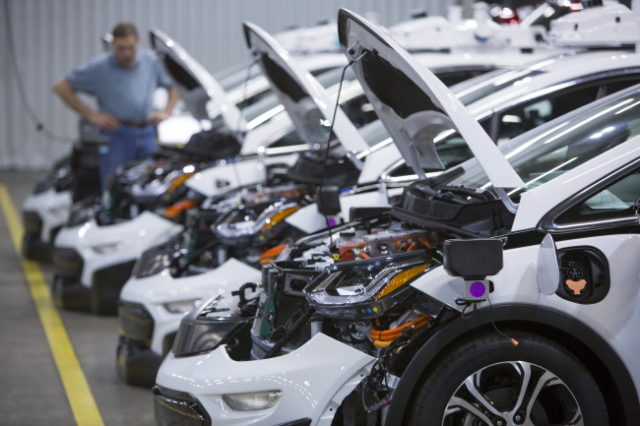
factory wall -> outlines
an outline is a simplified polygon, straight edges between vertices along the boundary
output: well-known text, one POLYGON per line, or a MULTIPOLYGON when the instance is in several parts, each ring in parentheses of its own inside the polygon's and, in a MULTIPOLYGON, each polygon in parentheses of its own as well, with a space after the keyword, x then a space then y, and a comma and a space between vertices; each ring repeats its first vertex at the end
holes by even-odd
POLYGON ((159 28, 174 38, 208 69, 215 72, 248 59, 240 24, 245 20, 253 21, 271 32, 281 31, 292 25, 311 25, 321 20, 334 20, 339 7, 345 7, 374 18, 384 26, 407 19, 416 10, 427 10, 430 15, 444 15, 451 0, 174 0, 0 0, 0 169, 47 169, 54 160, 68 154, 71 141, 77 134, 77 119, 51 91, 52 85, 69 70, 101 52, 100 36, 109 31, 116 22, 130 20, 137 24, 141 33, 143 46, 147 45, 146 31, 151 28, 159 28), (38 131, 23 103, 8 47, 9 36, 7 18, 10 20, 16 61, 24 87, 24 94, 35 115, 44 124, 45 131, 38 131))

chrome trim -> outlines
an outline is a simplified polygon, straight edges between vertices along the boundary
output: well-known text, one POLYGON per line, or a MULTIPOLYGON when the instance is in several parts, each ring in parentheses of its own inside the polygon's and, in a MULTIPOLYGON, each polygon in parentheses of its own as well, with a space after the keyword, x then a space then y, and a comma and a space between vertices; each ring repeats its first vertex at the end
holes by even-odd
POLYGON ((571 224, 559 225, 554 223, 553 225, 552 232, 558 233, 583 230, 587 231, 596 228, 610 228, 628 225, 629 226, 640 225, 640 217, 636 216, 629 216, 627 217, 612 219, 588 221, 586 222, 571 224))
MULTIPOLYGON (((557 91, 577 85, 595 81, 601 79, 613 77, 618 77, 629 76, 635 74, 640 74, 640 67, 632 67, 607 71, 557 83, 551 86, 539 89, 523 97, 512 100, 512 102, 507 105, 503 105, 498 109, 492 108, 493 113, 498 114, 508 109, 549 93, 553 93, 557 91)), ((475 114, 476 117, 485 116, 487 112, 483 112, 479 114, 475 114)))
POLYGON ((380 142, 377 143, 365 150, 355 154, 355 157, 359 160, 361 160, 367 156, 373 153, 378 151, 383 148, 392 144, 393 143, 392 138, 389 137, 380 142))
POLYGON ((310 149, 310 146, 307 144, 296 144, 298 145, 293 145, 281 147, 265 148, 264 152, 266 156, 272 156, 283 155, 287 154, 298 153, 306 151, 310 149))

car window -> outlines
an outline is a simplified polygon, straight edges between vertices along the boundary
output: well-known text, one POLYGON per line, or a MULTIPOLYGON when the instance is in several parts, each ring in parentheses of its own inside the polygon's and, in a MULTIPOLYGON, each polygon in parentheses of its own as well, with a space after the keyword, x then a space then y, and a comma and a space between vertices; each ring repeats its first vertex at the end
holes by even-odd
MULTIPOLYGON (((603 152, 640 135, 640 90, 625 91, 623 96, 609 96, 595 106, 586 108, 564 120, 555 121, 537 128, 503 145, 502 149, 507 159, 525 183, 525 187, 509 193, 517 197, 519 193, 536 187, 595 157, 603 152)), ((465 175, 452 181, 450 184, 478 188, 490 186, 485 171, 475 159, 467 166, 465 175)))
MULTIPOLYGON (((441 132, 434 140, 437 152, 445 168, 449 168, 459 164, 474 156, 463 137, 456 131, 449 129, 449 130, 441 132)), ((490 116, 481 120, 480 119, 480 124, 489 134, 489 127, 491 123, 490 116)))
POLYGON ((602 79, 571 87, 547 97, 534 99, 505 111, 496 119, 497 126, 491 134, 499 141, 512 138, 571 111, 580 106, 587 104, 607 95, 617 92, 640 82, 640 75, 630 74, 620 77, 602 79))
POLYGON ((539 98, 517 106, 505 111, 498 117, 496 133, 498 141, 512 138, 575 109, 577 106, 581 106, 589 103, 597 99, 599 91, 599 86, 595 85, 590 85, 590 87, 579 86, 552 95, 543 99, 539 98))
POLYGON ((637 168, 631 173, 586 199, 563 213, 556 219, 556 223, 561 224, 570 224, 588 221, 614 219, 635 216, 635 206, 637 201, 640 200, 640 168, 637 168))
POLYGON ((623 78, 618 79, 614 81, 608 82, 605 87, 604 94, 606 95, 614 93, 620 91, 640 82, 640 76, 636 75, 631 76, 626 76, 623 78))
POLYGON ((366 96, 362 94, 342 103, 341 108, 357 129, 376 120, 377 116, 373 107, 366 96))
POLYGON ((269 97, 275 98, 272 92, 270 87, 265 87, 265 89, 245 98, 236 104, 239 109, 243 110, 269 97))
POLYGON ((396 167, 396 168, 389 172, 388 176, 392 178, 397 178, 405 176, 415 176, 415 172, 405 163, 403 161, 403 163, 396 167))
POLYGON ((466 69, 436 72, 436 74, 441 81, 447 86, 449 87, 462 82, 478 76, 490 72, 495 68, 488 67, 480 67, 472 69, 466 69))
POLYGON ((535 76, 543 73, 537 64, 526 68, 516 69, 501 69, 486 73, 471 80, 466 81, 458 85, 454 88, 454 92, 460 101, 465 105, 469 105, 491 94, 510 87, 516 87, 523 82, 535 76))
POLYGON ((278 139, 268 146, 271 148, 275 148, 286 147, 297 145, 301 145, 305 144, 295 131, 291 131, 286 134, 278 139))

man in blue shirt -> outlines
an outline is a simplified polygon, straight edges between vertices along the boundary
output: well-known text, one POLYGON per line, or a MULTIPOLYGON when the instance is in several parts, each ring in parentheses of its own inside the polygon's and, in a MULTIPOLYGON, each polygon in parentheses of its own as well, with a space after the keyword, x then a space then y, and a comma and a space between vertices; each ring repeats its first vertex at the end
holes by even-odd
POLYGON ((70 72, 54 86, 54 90, 67 105, 91 123, 102 129, 103 133, 108 136, 109 144, 99 148, 100 176, 102 190, 106 188, 108 178, 124 163, 145 157, 156 151, 156 140, 155 125, 169 117, 178 98, 178 94, 155 55, 149 51, 138 51, 139 39, 137 29, 133 24, 125 22, 114 26, 113 33, 112 52, 94 58, 84 65, 70 72), (164 111, 153 111, 153 102, 154 92, 159 87, 168 88, 168 99, 164 111), (94 96, 97 100, 99 111, 95 111, 79 99, 76 92, 82 92, 94 96))

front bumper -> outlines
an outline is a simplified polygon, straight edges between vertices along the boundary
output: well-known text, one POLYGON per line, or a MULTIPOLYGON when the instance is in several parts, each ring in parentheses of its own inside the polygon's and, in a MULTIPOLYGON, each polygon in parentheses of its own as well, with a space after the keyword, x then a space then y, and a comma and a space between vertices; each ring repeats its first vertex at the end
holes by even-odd
POLYGON ((116 355, 117 370, 120 378, 129 384, 138 386, 149 387, 153 386, 158 369, 164 355, 170 351, 175 337, 175 333, 171 333, 164 336, 162 354, 155 352, 151 349, 151 340, 154 328, 154 321, 148 310, 140 304, 121 301, 118 310, 120 326, 120 334, 116 355))
POLYGON ((292 422, 301 422, 309 424, 330 425, 336 412, 342 401, 369 373, 374 358, 320 333, 316 335, 299 348, 286 355, 262 360, 238 362, 230 358, 224 345, 209 353, 193 357, 177 358, 171 353, 164 359, 155 382, 163 388, 188 394, 202 406, 214 425, 277 424, 292 422), (235 411, 224 402, 223 395, 228 394, 257 392, 276 390, 283 392, 276 404, 269 409, 250 411, 235 411))
POLYGON ((29 195, 22 206, 22 216, 25 232, 23 243, 23 255, 27 258, 32 260, 47 261, 51 260, 51 245, 52 245, 57 233, 67 221, 72 203, 71 195, 70 191, 65 191, 57 192, 53 187, 43 192, 29 195))
POLYGON ((53 297, 58 306, 64 309, 81 310, 103 315, 115 315, 117 311, 117 303, 121 289, 131 274, 135 262, 134 260, 109 266, 95 271, 92 278, 93 285, 89 287, 83 285, 80 278, 85 267, 83 258, 75 249, 55 247, 53 251, 54 277, 52 288, 53 297))
POLYGON ((54 279, 52 285, 52 294, 57 306, 64 309, 77 310, 89 310, 90 304, 90 290, 79 282, 84 266, 84 262, 81 256, 76 250, 69 248, 53 248, 52 257, 54 268, 54 279))
POLYGON ((51 231, 53 235, 48 235, 47 239, 43 240, 42 236, 43 222, 39 214, 33 211, 22 211, 22 220, 24 228, 24 233, 22 247, 22 255, 26 258, 30 260, 47 262, 51 260, 52 254, 52 246, 49 242, 54 240, 55 233, 61 228, 56 228, 51 231))
POLYGON ((87 299, 81 307, 75 303, 68 308, 89 310, 95 313, 112 315, 117 313, 117 302, 122 288, 131 275, 136 259, 146 250, 172 237, 181 231, 182 227, 150 212, 145 212, 130 221, 108 226, 98 226, 93 220, 77 227, 64 228, 58 233, 53 253, 54 268, 56 276, 54 283, 54 293, 62 307, 67 307, 66 300, 73 298, 73 294, 82 292, 88 294, 82 298, 87 299), (94 248, 112 244, 116 247, 109 252, 100 252, 94 248))
POLYGON ((186 393, 175 391, 158 386, 153 387, 154 399, 154 409, 157 426, 173 426, 177 425, 188 426, 211 426, 211 420, 205 410, 197 399, 186 393))
POLYGON ((149 313, 153 322, 153 328, 150 340, 150 348, 158 355, 164 353, 167 336, 176 334, 184 313, 171 313, 166 309, 165 304, 173 302, 201 299, 203 301, 212 297, 223 296, 219 307, 225 307, 230 310, 237 306, 238 297, 231 297, 231 292, 236 290, 247 282, 256 282, 260 280, 261 272, 235 259, 231 258, 217 268, 202 274, 178 278, 173 278, 167 269, 158 274, 143 278, 131 278, 122 289, 120 297, 122 301, 142 305, 149 313))

